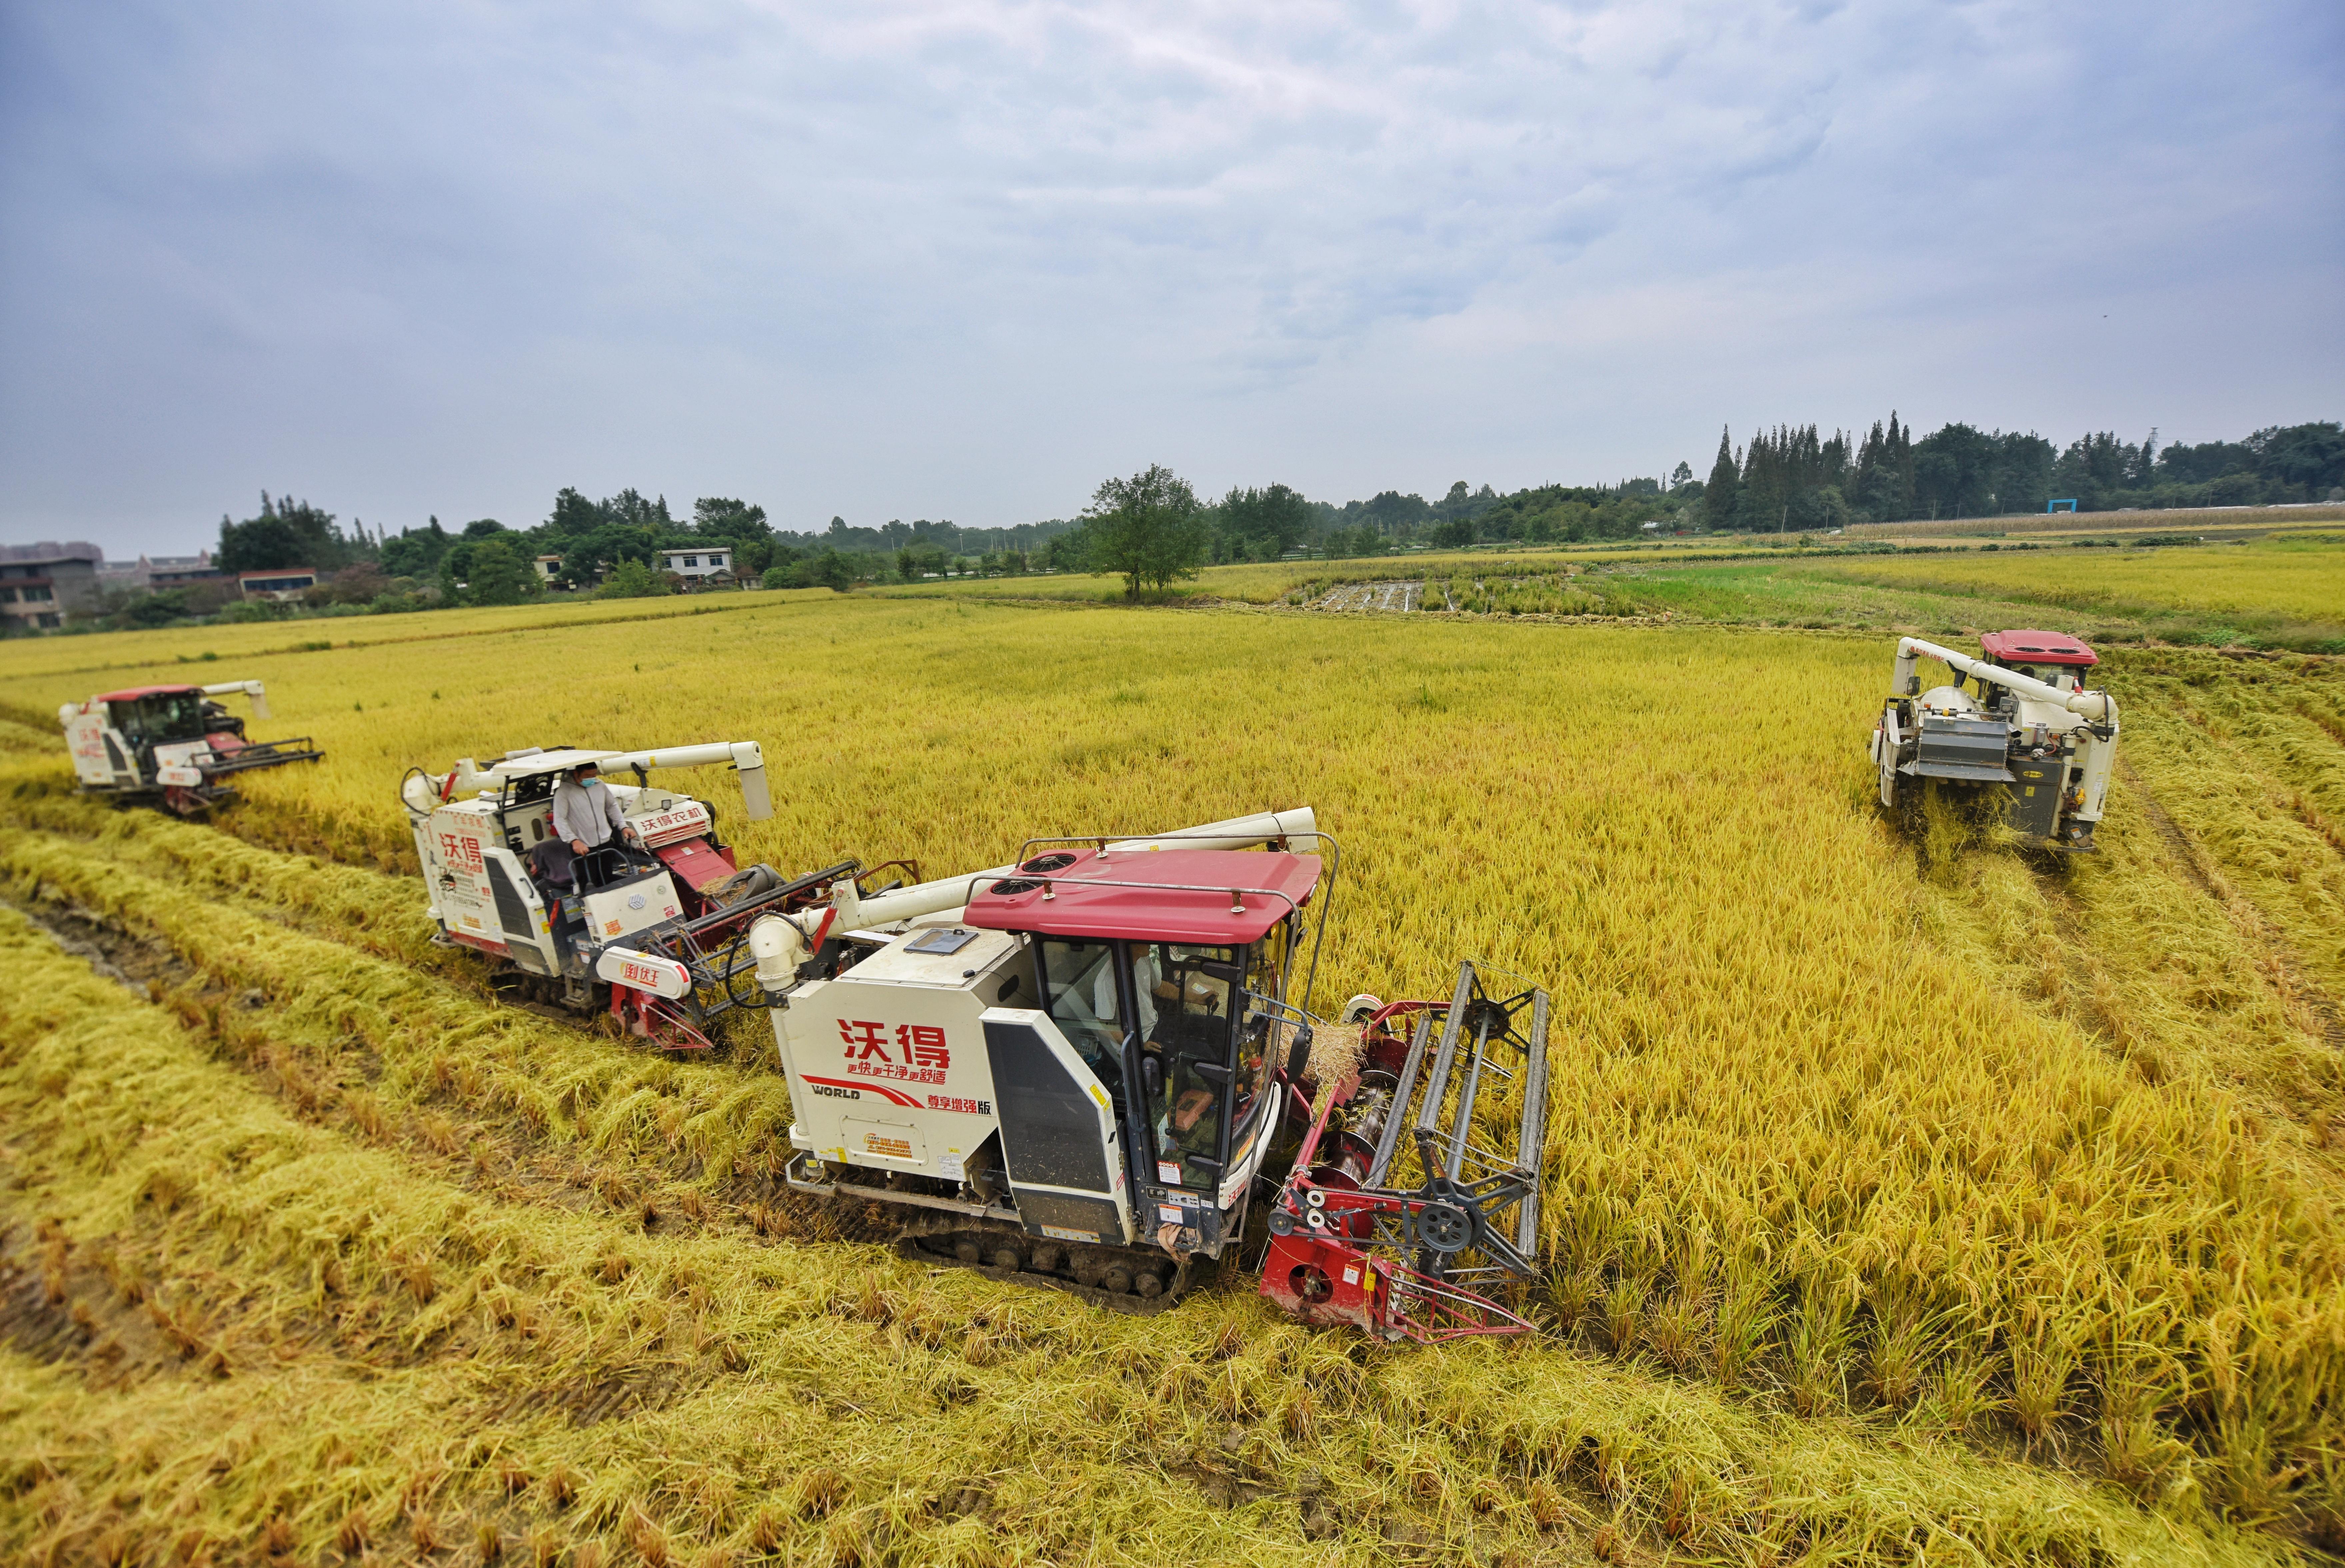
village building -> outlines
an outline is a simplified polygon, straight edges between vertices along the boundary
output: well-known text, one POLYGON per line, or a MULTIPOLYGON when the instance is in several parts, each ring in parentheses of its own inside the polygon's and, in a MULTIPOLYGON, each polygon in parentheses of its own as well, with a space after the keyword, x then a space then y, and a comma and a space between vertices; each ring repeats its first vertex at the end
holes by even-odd
POLYGON ((664 550, 664 571, 683 578, 687 590, 706 586, 730 586, 736 580, 732 570, 734 551, 728 545, 664 550))
POLYGON ((59 543, 47 541, 27 546, 0 546, 0 632, 48 632, 61 628, 68 615, 95 607, 99 593, 98 569, 105 560, 101 548, 84 542, 59 543))
POLYGON ((308 590, 320 583, 320 574, 312 568, 295 567, 246 572, 238 574, 239 592, 244 599, 285 602, 299 601, 308 590))

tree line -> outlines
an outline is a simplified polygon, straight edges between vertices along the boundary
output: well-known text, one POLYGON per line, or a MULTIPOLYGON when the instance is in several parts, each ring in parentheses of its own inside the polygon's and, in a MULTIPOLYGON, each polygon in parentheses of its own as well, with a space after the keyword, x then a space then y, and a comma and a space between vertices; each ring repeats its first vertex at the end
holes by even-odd
POLYGON ((663 552, 696 546, 729 548, 737 581, 768 587, 829 586, 962 576, 1076 572, 1118 574, 1136 595, 1213 563, 1370 556, 1401 550, 1622 539, 1659 531, 1819 531, 1856 522, 1954 519, 2043 511, 2050 501, 2074 500, 2079 511, 2220 506, 2345 499, 2345 427, 2334 421, 2264 428, 2239 440, 2160 445, 2155 430, 2138 444, 2099 431, 2060 447, 2034 432, 1985 431, 1957 421, 1921 437, 1894 412, 1859 436, 1812 423, 1759 430, 1739 447, 1726 429, 1706 481, 1681 460, 1668 475, 1594 485, 1540 484, 1505 494, 1459 480, 1436 500, 1394 490, 1337 506, 1277 482, 1205 496, 1162 464, 1101 483, 1080 516, 988 529, 925 519, 858 527, 835 515, 822 531, 777 531, 762 506, 736 498, 700 497, 685 515, 632 488, 598 500, 564 486, 543 521, 518 529, 484 518, 448 530, 436 519, 395 533, 338 519, 308 501, 264 493, 253 517, 221 517, 216 561, 228 581, 109 598, 89 624, 158 625, 187 617, 258 618, 290 612, 283 606, 239 602, 233 572, 308 567, 322 578, 302 608, 311 612, 353 613, 521 602, 549 592, 634 596, 679 592, 683 581, 660 570, 663 552))
MULTIPOLYGON (((986 530, 925 519, 858 527, 835 515, 824 531, 777 531, 762 506, 732 498, 698 498, 686 516, 632 488, 598 500, 564 486, 543 521, 519 530, 490 518, 446 528, 438 518, 397 532, 341 526, 334 514, 306 501, 262 493, 259 512, 243 520, 222 516, 216 561, 225 572, 306 567, 321 574, 303 608, 337 613, 516 603, 545 592, 586 592, 622 597, 678 591, 682 582, 658 570, 664 552, 717 544, 731 549, 736 580, 774 588, 1043 572, 1132 571, 1155 588, 1203 564, 1274 560, 1302 554, 1337 558, 1372 555, 1413 546, 1467 545, 1490 539, 1571 539, 1627 534, 1654 511, 1659 481, 1631 481, 1627 487, 1553 487, 1508 497, 1457 481, 1438 501, 1394 491, 1336 506, 1280 483, 1233 488, 1218 498, 1201 499, 1188 482, 1160 468, 1108 482, 1081 516, 986 530)), ((232 583, 162 591, 110 610, 114 623, 151 625, 208 612, 237 620, 291 612, 279 606, 235 603, 232 583)))
POLYGON ((1701 495, 1702 526, 1714 531, 1797 531, 1841 527, 1852 522, 1956 519, 2044 511, 2055 501, 2074 501, 2080 511, 2291 503, 2345 498, 2345 427, 2334 421, 2266 428, 2240 440, 2160 446, 2156 430, 2137 444, 2105 431, 2079 437, 2064 448, 2033 432, 1985 431, 1957 421, 1919 439, 1893 412, 1885 426, 1877 420, 1860 440, 1840 430, 1823 439, 1815 424, 1761 430, 1739 449, 1726 430, 1701 495))

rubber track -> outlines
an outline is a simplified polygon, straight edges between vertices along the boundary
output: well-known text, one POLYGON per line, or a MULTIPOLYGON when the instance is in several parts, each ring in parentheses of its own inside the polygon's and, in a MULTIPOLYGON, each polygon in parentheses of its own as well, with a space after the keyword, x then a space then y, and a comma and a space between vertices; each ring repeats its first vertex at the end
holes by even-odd
MULTIPOLYGON (((973 1271, 998 1282, 1060 1290, 1096 1307, 1138 1317, 1152 1317, 1175 1304, 1207 1274, 1210 1269, 1197 1269, 1198 1259, 1182 1259, 1165 1291, 1154 1298, 1109 1292, 1059 1275, 966 1263, 950 1255, 931 1252, 919 1246, 920 1238, 968 1230, 992 1231, 1024 1243, 1027 1234, 994 1221, 941 1214, 910 1221, 896 1238, 895 1249, 899 1258, 929 1266, 973 1271)), ((1102 1248, 1095 1249, 1136 1262, 1161 1262, 1161 1255, 1149 1249, 1102 1248)))

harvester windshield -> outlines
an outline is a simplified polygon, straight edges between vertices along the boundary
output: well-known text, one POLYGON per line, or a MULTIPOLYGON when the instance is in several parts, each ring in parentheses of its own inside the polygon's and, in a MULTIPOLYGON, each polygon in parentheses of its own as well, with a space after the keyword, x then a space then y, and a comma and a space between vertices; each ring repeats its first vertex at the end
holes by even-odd
POLYGON ((199 740, 205 737, 203 693, 194 688, 145 693, 128 700, 113 699, 108 705, 116 728, 133 742, 155 744, 199 740))
POLYGON ((1136 1044, 1142 1082, 1140 1115, 1151 1129, 1161 1180, 1194 1189, 1212 1189, 1229 1158, 1225 1134, 1235 1126, 1243 1148, 1246 1119, 1259 1098, 1268 1071, 1270 1023, 1249 992, 1279 997, 1290 922, 1281 920, 1263 942, 1238 946, 1041 937, 1037 942, 1047 1009, 1061 1031, 1107 1087, 1120 1114, 1126 1110, 1130 1088, 1125 1061, 1127 1039, 1136 1044))

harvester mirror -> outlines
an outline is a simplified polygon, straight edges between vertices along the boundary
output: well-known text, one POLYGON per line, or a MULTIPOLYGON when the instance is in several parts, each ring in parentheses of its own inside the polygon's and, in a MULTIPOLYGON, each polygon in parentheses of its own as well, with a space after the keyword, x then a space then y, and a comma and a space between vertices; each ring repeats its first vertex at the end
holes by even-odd
POLYGON ((1313 1032, 1308 1023, 1299 1026, 1290 1049, 1285 1067, 1285 1077, 1290 1083, 1302 1083, 1304 1078, 1314 1041, 1313 1032))

